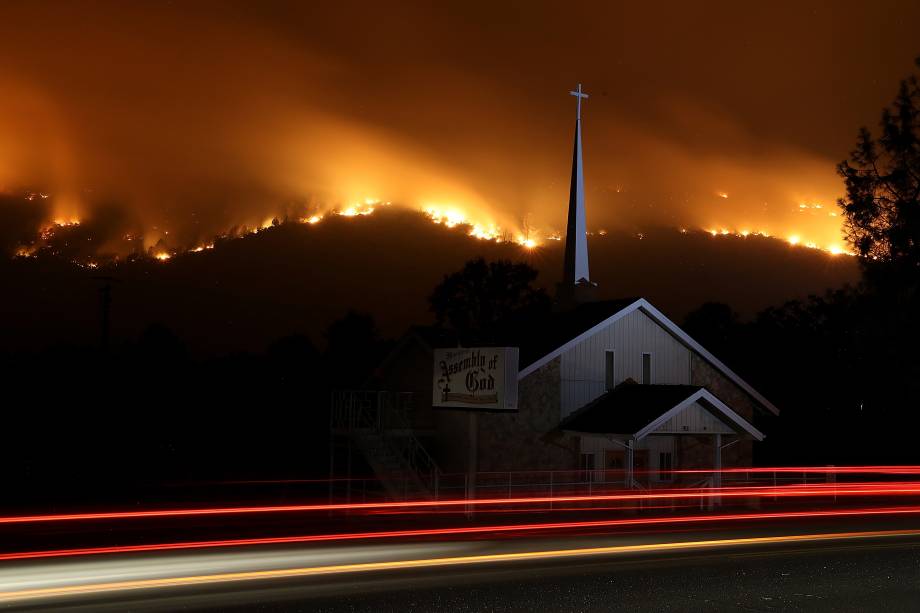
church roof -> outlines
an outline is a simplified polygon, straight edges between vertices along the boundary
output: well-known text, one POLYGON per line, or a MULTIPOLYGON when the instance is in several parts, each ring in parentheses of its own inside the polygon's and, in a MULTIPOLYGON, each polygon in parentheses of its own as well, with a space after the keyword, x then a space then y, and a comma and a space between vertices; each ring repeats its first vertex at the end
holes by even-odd
MULTIPOLYGON (((760 405, 774 414, 779 415, 779 409, 691 337, 643 297, 583 303, 571 310, 531 315, 522 314, 500 326, 491 342, 481 344, 519 347, 520 363, 519 380, 534 372, 582 341, 636 310, 640 310, 678 340, 743 390, 760 405)), ((437 326, 413 326, 381 366, 391 362, 410 342, 418 342, 428 351, 437 347, 459 347, 457 333, 437 326)))
POLYGON ((509 343, 520 347, 520 364, 525 365, 533 363, 562 345, 596 326, 635 302, 636 298, 623 299, 583 303, 570 310, 549 313, 535 319, 522 319, 517 321, 507 333, 509 343))
MULTIPOLYGON (((524 352, 522 347, 521 364, 529 364, 519 371, 519 380, 529 375, 581 342, 633 312, 639 310, 654 321, 678 341, 686 346, 752 397, 759 404, 774 414, 779 415, 779 409, 757 391, 656 308, 643 298, 634 300, 612 303, 605 302, 584 304, 575 309, 575 313, 586 307, 585 317, 581 320, 581 331, 570 335, 566 340, 556 344, 555 348, 544 353, 538 359, 524 352), (601 316, 605 310, 622 303, 620 308, 603 319, 593 318, 587 315, 601 316)), ((542 336, 542 331, 532 336, 542 336)))
POLYGON ((704 388, 690 385, 642 385, 634 383, 623 383, 577 410, 564 419, 557 428, 561 430, 582 433, 628 435, 637 439, 642 439, 673 417, 694 403, 702 404, 721 420, 739 432, 749 434, 758 440, 764 438, 762 433, 704 388))
POLYGON ((699 386, 679 385, 645 385, 624 383, 609 391, 574 412, 562 421, 559 427, 562 429, 588 433, 635 433, 664 413, 699 390, 699 386))

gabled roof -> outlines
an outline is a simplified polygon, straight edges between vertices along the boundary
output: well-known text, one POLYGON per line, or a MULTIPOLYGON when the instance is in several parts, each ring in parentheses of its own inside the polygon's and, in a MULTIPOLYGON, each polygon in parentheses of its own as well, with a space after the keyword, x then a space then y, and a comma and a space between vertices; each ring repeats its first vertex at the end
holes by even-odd
POLYGON ((506 336, 503 340, 510 345, 517 345, 520 349, 520 364, 528 364, 537 360, 566 342, 609 318, 613 314, 618 312, 634 303, 638 299, 633 297, 624 299, 583 303, 572 309, 538 314, 534 317, 516 317, 514 321, 504 323, 502 327, 506 336))
MULTIPOLYGON (((609 316, 587 328, 582 328, 581 332, 540 357, 521 370, 518 377, 520 380, 537 370, 576 345, 635 311, 640 310, 654 321, 677 340, 693 351, 751 396, 754 400, 774 414, 779 415, 779 409, 770 402, 739 376, 730 369, 645 299, 640 297, 614 312, 608 309, 609 316)), ((609 309, 612 303, 599 303, 609 309)))
POLYGON ((701 389, 697 386, 681 385, 646 385, 623 383, 573 412, 562 421, 559 427, 565 430, 598 433, 636 433, 667 411, 701 389))
POLYGON ((416 325, 410 327, 396 343, 365 381, 362 387, 367 388, 378 378, 379 374, 388 368, 393 362, 398 360, 405 350, 413 344, 419 345, 425 352, 432 353, 434 347, 449 347, 458 345, 456 332, 443 328, 434 326, 420 326, 416 325))
POLYGON ((765 436, 752 425, 704 388, 684 385, 655 385, 621 384, 568 416, 557 426, 561 430, 583 433, 627 435, 635 439, 640 440, 651 434, 674 417, 695 403, 699 403, 722 421, 737 431, 747 433, 757 440, 762 440, 765 436))

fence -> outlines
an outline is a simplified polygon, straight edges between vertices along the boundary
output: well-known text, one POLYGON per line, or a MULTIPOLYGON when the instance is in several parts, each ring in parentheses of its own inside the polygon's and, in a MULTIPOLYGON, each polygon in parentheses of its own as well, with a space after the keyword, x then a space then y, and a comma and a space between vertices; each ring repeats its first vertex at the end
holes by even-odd
MULTIPOLYGON (((577 507, 581 504, 578 499, 584 497, 611 496, 612 500, 607 503, 610 507, 629 508, 696 506, 709 509, 723 504, 721 493, 731 494, 735 491, 779 488, 778 492, 759 499, 775 502, 783 487, 814 488, 814 493, 836 501, 835 488, 838 476, 834 471, 821 469, 793 471, 779 469, 771 471, 753 468, 727 471, 702 470, 694 471, 673 471, 672 478, 666 481, 655 480, 655 472, 635 472, 632 487, 626 487, 626 474, 624 470, 514 471, 475 473, 472 477, 468 474, 440 474, 438 490, 429 498, 436 500, 486 499, 493 500, 505 499, 511 502, 525 498, 537 498, 550 510, 562 503, 568 508, 577 507), (681 497, 669 497, 678 491, 681 497), (652 496, 634 496, 645 492, 652 496), (623 501, 616 500, 618 495, 623 495, 623 501)), ((352 479, 347 482, 350 502, 371 502, 382 498, 375 479, 352 479)), ((345 489, 344 479, 338 491, 345 489)))

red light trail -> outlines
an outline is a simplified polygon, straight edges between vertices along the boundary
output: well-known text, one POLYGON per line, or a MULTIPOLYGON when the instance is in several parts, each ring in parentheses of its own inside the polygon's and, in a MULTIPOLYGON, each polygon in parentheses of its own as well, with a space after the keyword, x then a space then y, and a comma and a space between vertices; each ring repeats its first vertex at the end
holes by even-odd
POLYGON ((17 524, 47 522, 160 518, 195 516, 338 511, 342 510, 355 511, 386 509, 403 509, 410 510, 443 507, 455 507, 546 504, 568 502, 632 501, 762 497, 780 498, 787 497, 808 497, 828 495, 839 496, 883 496, 920 495, 920 482, 862 482, 858 483, 828 483, 797 485, 735 487, 674 490, 658 490, 653 492, 631 493, 492 498, 320 504, 171 509, 14 516, 0 517, 0 524, 17 524))
POLYGON ((651 492, 585 495, 544 496, 437 500, 409 500, 405 501, 229 507, 177 509, 157 509, 137 511, 107 511, 95 513, 75 513, 40 515, 0 516, 0 524, 20 524, 44 522, 160 518, 193 516, 336 511, 357 511, 387 509, 401 509, 410 510, 440 507, 454 507, 544 504, 566 502, 576 503, 581 502, 665 500, 766 497, 775 498, 831 495, 836 496, 887 496, 920 495, 920 481, 899 482, 822 483, 772 486, 758 486, 663 490, 651 492))
POLYGON ((266 545, 421 537, 434 536, 457 536, 482 534, 526 532, 595 528, 634 527, 722 522, 855 517, 909 515, 920 515, 920 506, 854 509, 756 513, 718 514, 676 517, 636 518, 622 519, 458 527, 292 536, 165 543, 0 553, 0 561, 109 554, 266 545))
MULTIPOLYGON (((734 474, 769 474, 773 473, 780 474, 886 474, 902 475, 920 474, 920 466, 893 466, 872 465, 868 466, 859 466, 785 467, 724 468, 720 470, 692 469, 673 470, 672 473, 678 474, 709 474, 713 473, 734 474)), ((646 471, 650 473, 655 471, 646 471)))

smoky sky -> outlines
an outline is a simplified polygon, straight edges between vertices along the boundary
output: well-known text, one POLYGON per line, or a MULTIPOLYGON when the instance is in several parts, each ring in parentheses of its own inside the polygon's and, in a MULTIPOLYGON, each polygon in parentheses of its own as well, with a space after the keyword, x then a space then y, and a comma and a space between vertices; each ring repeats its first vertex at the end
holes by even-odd
POLYGON ((851 149, 859 126, 874 126, 919 52, 920 5, 905 2, 485 3, 81 2, 7 2, 0 6, 0 188, 36 187, 52 193, 46 216, 90 219, 101 206, 111 230, 141 232, 148 243, 164 239, 186 246, 240 224, 255 224, 295 209, 324 209, 374 197, 414 208, 429 205, 460 208, 472 218, 510 228, 559 229, 565 221, 575 101, 566 93, 580 82, 591 96, 583 110, 589 227, 630 229, 649 224, 759 230, 781 235, 798 234, 822 244, 839 243, 839 218, 831 215, 842 188, 833 168, 851 149))

